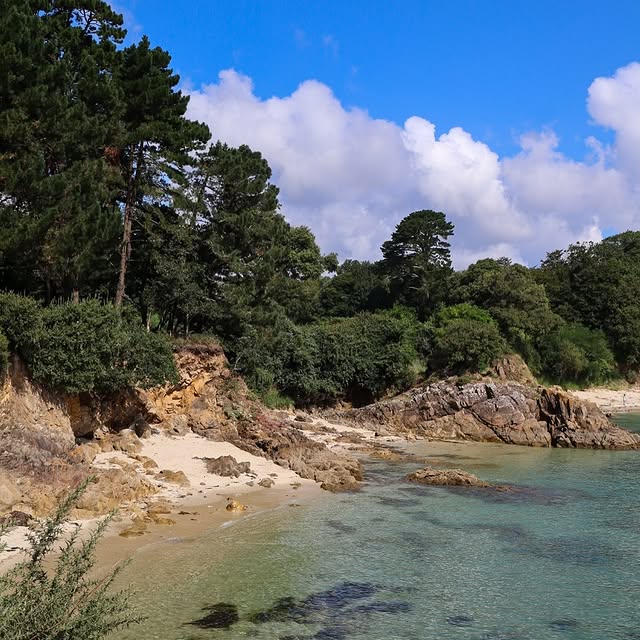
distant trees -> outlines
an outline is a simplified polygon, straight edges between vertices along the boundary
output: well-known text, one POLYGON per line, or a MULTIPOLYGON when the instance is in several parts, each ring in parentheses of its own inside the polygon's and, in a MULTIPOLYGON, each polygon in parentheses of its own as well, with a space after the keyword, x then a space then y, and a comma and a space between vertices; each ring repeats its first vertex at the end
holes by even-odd
POLYGON ((536 272, 536 276, 546 289, 553 307, 567 322, 579 322, 592 329, 602 330, 606 335, 623 370, 633 375, 640 370, 640 232, 629 231, 605 239, 599 243, 571 245, 567 250, 550 253, 536 272))
POLYGON ((454 225, 447 221, 443 213, 429 210, 420 210, 410 214, 398 224, 390 239, 382 245, 383 260, 382 265, 384 272, 389 278, 392 291, 399 302, 416 308, 423 319, 438 306, 445 296, 446 282, 452 271, 449 238, 453 233, 454 225))
POLYGON ((426 209, 410 212, 382 245, 379 261, 338 260, 334 254, 324 255, 308 227, 291 225, 283 214, 269 164, 258 150, 210 141, 207 126, 185 118, 189 99, 178 90, 179 79, 172 69, 170 54, 144 38, 125 47, 123 20, 104 0, 0 0, 0 28, 6 36, 0 43, 0 288, 25 296, 0 296, 0 327, 12 352, 20 353, 36 377, 67 390, 114 388, 123 384, 150 384, 173 377, 168 344, 160 335, 215 334, 237 367, 262 394, 287 394, 301 402, 372 398, 407 384, 418 375, 446 375, 485 370, 493 358, 509 350, 520 353, 535 373, 555 381, 599 382, 621 370, 631 377, 640 370, 640 233, 628 232, 596 244, 580 244, 549 254, 538 270, 504 260, 484 259, 457 273, 452 270, 450 243, 455 228, 442 212, 426 209), (62 345, 72 353, 66 365, 62 345))

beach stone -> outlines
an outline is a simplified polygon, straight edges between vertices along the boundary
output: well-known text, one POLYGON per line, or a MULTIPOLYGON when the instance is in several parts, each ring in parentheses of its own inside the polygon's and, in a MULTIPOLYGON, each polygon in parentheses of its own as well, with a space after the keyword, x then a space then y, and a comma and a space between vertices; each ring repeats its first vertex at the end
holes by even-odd
POLYGON ((186 487, 190 486, 190 482, 184 472, 180 470, 177 471, 165 469, 159 472, 155 477, 158 480, 178 485, 182 487, 186 487))
POLYGON ((136 519, 130 527, 128 527, 122 531, 118 535, 124 538, 139 537, 147 533, 147 524, 142 520, 136 519))
POLYGON ((460 486, 483 487, 489 487, 493 485, 480 479, 474 475, 466 472, 460 469, 436 469, 431 467, 427 467, 418 471, 406 475, 404 479, 407 481, 436 486, 460 486))
POLYGON ((215 458, 209 458, 205 457, 199 458, 206 463, 207 471, 213 474, 228 477, 238 477, 243 474, 251 472, 250 463, 248 462, 238 462, 233 456, 227 455, 226 455, 215 458))
POLYGON ((0 517, 0 525, 9 526, 28 526, 33 519, 32 515, 25 512, 21 511, 14 510, 4 516, 0 517))
POLYGON ((275 482, 272 478, 268 478, 268 477, 263 479, 258 482, 259 486, 266 488, 270 488, 274 486, 275 482))
POLYGON ((226 506, 226 510, 230 512, 240 512, 245 511, 249 508, 245 505, 232 498, 228 498, 226 506))

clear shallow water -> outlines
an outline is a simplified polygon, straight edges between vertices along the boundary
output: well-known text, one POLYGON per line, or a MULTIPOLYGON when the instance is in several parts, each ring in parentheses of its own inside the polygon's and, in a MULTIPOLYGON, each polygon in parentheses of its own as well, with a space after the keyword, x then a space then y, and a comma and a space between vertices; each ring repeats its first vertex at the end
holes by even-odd
POLYGON ((137 603, 150 620, 116 638, 235 640, 241 638, 271 639, 358 640, 463 640, 640 639, 640 452, 543 450, 495 445, 460 445, 416 443, 410 450, 442 459, 491 481, 524 487, 522 491, 500 492, 421 487, 402 483, 402 476, 420 465, 379 462, 367 463, 368 485, 359 494, 325 495, 302 507, 288 507, 245 519, 195 540, 150 546, 137 554, 125 575, 139 592, 137 603), (227 628, 210 627, 231 623, 227 628))

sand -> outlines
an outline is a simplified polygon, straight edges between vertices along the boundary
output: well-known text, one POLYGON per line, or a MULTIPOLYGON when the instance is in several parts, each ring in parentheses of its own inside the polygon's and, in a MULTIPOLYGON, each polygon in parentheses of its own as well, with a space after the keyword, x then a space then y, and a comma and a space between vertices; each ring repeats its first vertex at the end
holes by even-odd
MULTIPOLYGON (((227 442, 215 442, 192 433, 183 436, 171 437, 161 433, 143 440, 141 455, 153 459, 159 467, 145 475, 158 489, 158 493, 133 505, 124 505, 123 510, 144 510, 154 503, 167 502, 170 506, 170 512, 161 516, 174 521, 175 525, 148 523, 144 534, 126 540, 119 535, 133 524, 131 517, 118 517, 110 527, 100 546, 100 556, 118 559, 136 548, 148 543, 171 537, 195 534, 216 526, 222 526, 226 521, 252 515, 259 511, 302 499, 321 490, 314 481, 301 478, 294 472, 279 466, 269 460, 250 454, 227 442), (239 462, 250 462, 250 472, 235 478, 216 475, 207 471, 204 457, 216 458, 224 455, 231 455, 239 462), (164 470, 183 471, 191 486, 183 486, 154 478, 158 471, 164 470), (230 497, 249 507, 246 511, 231 513, 226 510, 227 501, 230 497), (268 477, 275 483, 271 488, 262 487, 257 483, 268 477)), ((7 569, 23 556, 29 530, 25 527, 16 527, 5 533, 1 540, 7 545, 0 558, 0 569, 7 569)), ((143 466, 122 452, 99 453, 94 462, 95 468, 109 468, 119 462, 137 465, 140 473, 144 473, 143 466)), ((85 535, 95 526, 99 518, 70 522, 66 530, 71 531, 78 525, 82 528, 85 535)))
POLYGON ((640 412, 640 388, 636 387, 620 390, 615 390, 603 388, 593 388, 580 391, 574 391, 570 393, 582 400, 593 402, 606 413, 640 412))

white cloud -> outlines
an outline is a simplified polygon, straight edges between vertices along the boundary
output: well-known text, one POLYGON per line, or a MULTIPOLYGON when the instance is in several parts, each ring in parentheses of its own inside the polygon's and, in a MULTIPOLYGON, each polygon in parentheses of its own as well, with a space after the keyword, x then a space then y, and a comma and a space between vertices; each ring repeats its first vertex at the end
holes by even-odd
POLYGON ((263 152, 273 170, 275 183, 280 187, 284 213, 292 223, 309 225, 325 251, 337 251, 341 257, 378 259, 380 246, 403 216, 416 209, 429 208, 444 211, 456 227, 453 250, 457 266, 463 266, 483 256, 506 257, 534 264, 548 251, 576 241, 600 239, 604 228, 626 229, 640 224, 640 120, 634 117, 640 107, 640 63, 618 70, 612 78, 597 78, 589 88, 588 110, 595 123, 615 130, 616 144, 609 149, 593 137, 585 140, 586 160, 577 162, 558 152, 558 139, 552 131, 534 132, 521 136, 519 154, 504 159, 459 126, 436 136, 436 125, 419 116, 410 117, 403 126, 373 117, 361 109, 344 107, 325 84, 312 80, 302 83, 291 95, 263 100, 255 96, 251 79, 232 70, 220 72, 218 82, 190 92, 189 116, 208 123, 215 137, 235 146, 245 143, 263 152))

